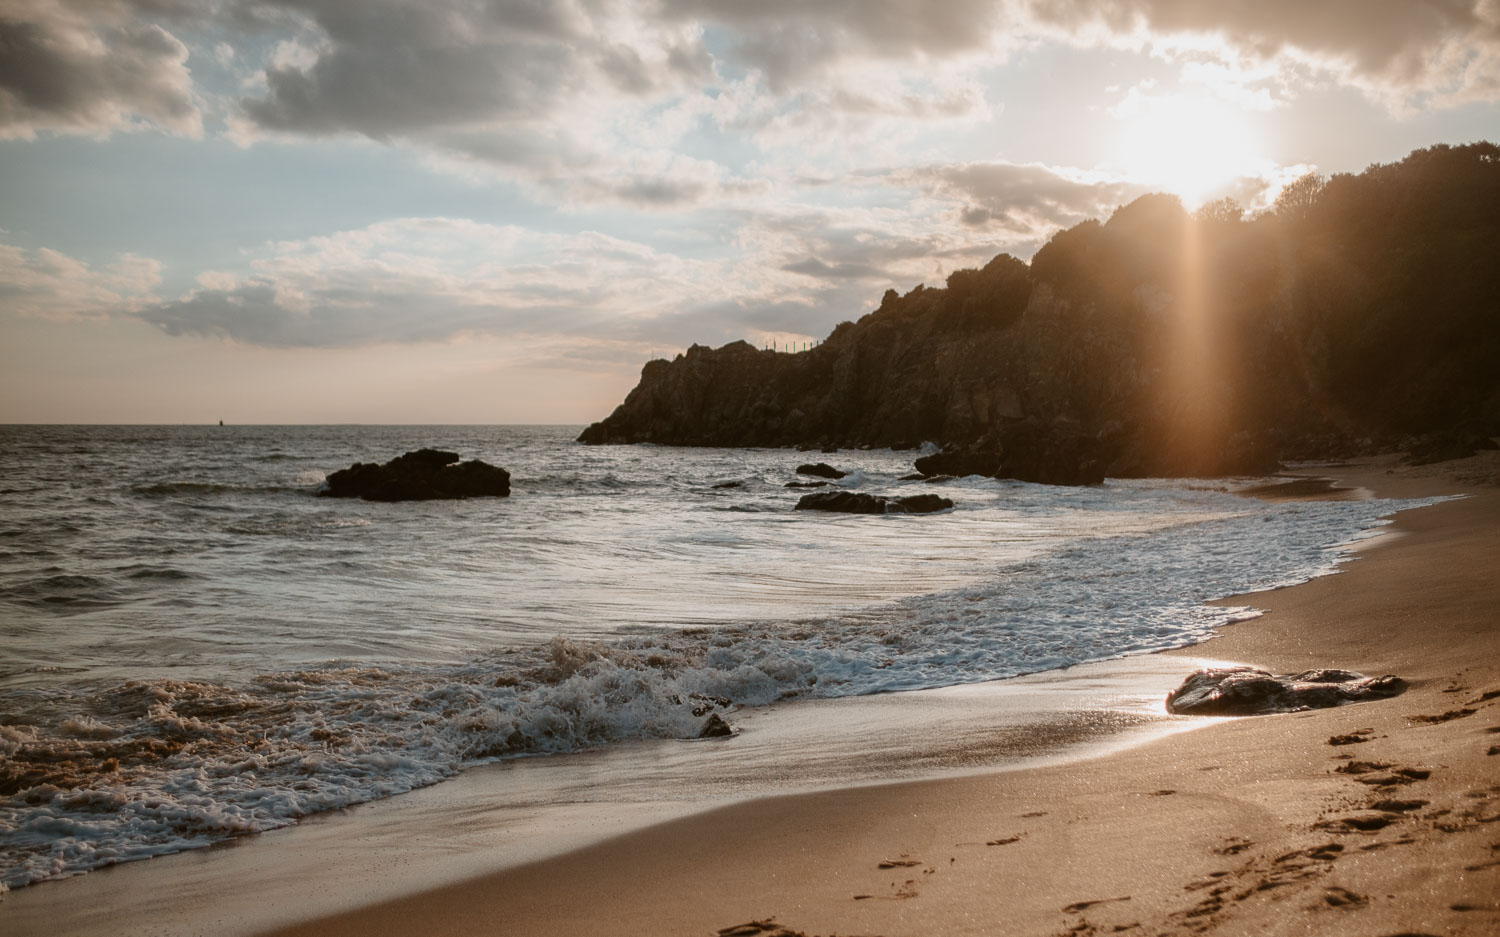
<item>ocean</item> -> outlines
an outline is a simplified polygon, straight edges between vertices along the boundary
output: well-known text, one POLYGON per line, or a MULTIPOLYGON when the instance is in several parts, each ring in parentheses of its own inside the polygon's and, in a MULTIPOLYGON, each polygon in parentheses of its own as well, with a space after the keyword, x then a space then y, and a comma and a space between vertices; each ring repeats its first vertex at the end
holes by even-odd
POLYGON ((1370 499, 1268 503, 1230 493, 1251 480, 1117 480, 1090 488, 1058 488, 974 477, 935 484, 903 480, 916 453, 870 450, 825 454, 775 450, 576 445, 577 427, 541 426, 0 426, 0 890, 287 826, 304 817, 425 787, 487 762, 603 750, 638 739, 694 739, 714 713, 736 726, 747 708, 776 703, 822 713, 811 701, 976 684, 1191 644, 1255 611, 1203 603, 1333 573, 1349 548, 1411 502, 1370 499), (357 461, 381 461, 429 445, 509 469, 514 493, 506 499, 381 504, 316 497, 326 475, 357 461), (796 465, 823 460, 851 473, 834 485, 879 494, 943 493, 956 505, 934 515, 843 516, 797 510, 796 465))

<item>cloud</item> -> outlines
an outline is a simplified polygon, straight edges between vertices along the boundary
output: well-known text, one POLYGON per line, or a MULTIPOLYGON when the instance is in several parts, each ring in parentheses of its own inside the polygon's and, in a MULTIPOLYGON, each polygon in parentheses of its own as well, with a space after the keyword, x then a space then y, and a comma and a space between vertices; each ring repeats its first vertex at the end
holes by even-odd
POLYGON ((449 218, 401 218, 322 237, 270 244, 255 252, 251 272, 239 276, 213 270, 198 275, 198 287, 177 298, 130 305, 130 312, 170 334, 210 336, 269 347, 335 347, 447 341, 465 335, 503 335, 522 343, 562 343, 576 356, 678 346, 771 333, 822 336, 838 321, 862 314, 887 286, 908 287, 925 278, 938 282, 954 267, 979 265, 997 251, 957 228, 935 233, 919 212, 831 209, 774 211, 727 220, 734 233, 733 249, 712 257, 693 257, 598 233, 558 234, 449 218))
POLYGON ((114 131, 153 126, 190 138, 202 135, 202 119, 187 64, 188 48, 161 24, 140 20, 145 13, 168 20, 184 10, 169 2, 135 4, 105 1, 85 6, 18 0, 0 11, 0 138, 31 139, 43 131, 104 136, 114 131))
POLYGON ((1437 105, 1500 98, 1500 5, 1491 0, 1327 0, 1313 4, 1298 0, 1270 0, 1229 4, 1185 3, 1178 0, 1029 0, 1025 6, 1033 22, 1048 34, 1077 42, 1102 41, 1135 46, 1150 45, 1168 57, 1215 52, 1252 61, 1279 61, 1288 66, 1307 65, 1398 103, 1424 97, 1437 105))
POLYGON ((762 0, 753 4, 729 0, 667 0, 661 5, 664 16, 686 22, 695 22, 724 30, 730 39, 725 57, 729 65, 765 74, 774 93, 796 94, 812 80, 833 75, 852 62, 938 66, 957 57, 988 53, 1005 19, 1005 5, 991 0, 948 0, 940 5, 920 0, 869 0, 856 4, 832 0, 762 0))
POLYGON ((151 292, 161 281, 161 264, 154 260, 125 253, 102 269, 95 269, 76 259, 47 248, 30 251, 14 246, 0 244, 0 306, 15 314, 56 320, 99 317, 127 312, 151 300, 151 292))
POLYGON ((893 172, 897 180, 926 189, 933 196, 957 204, 960 222, 969 229, 1007 234, 1019 241, 1037 241, 1057 230, 1090 218, 1106 217, 1116 207, 1145 192, 1144 188, 1136 184, 1110 179, 1080 177, 1040 165, 997 162, 972 162, 928 166, 893 172))
POLYGON ((270 245, 254 263, 254 272, 242 278, 216 274, 200 278, 201 287, 180 298, 142 308, 137 314, 171 334, 212 335, 270 347, 344 347, 377 343, 439 341, 470 333, 522 336, 584 336, 630 340, 651 331, 643 326, 661 314, 715 301, 748 300, 765 293, 766 285, 743 276, 728 277, 727 262, 689 260, 642 244, 595 233, 558 235, 447 218, 414 218, 389 221, 325 237, 270 245))

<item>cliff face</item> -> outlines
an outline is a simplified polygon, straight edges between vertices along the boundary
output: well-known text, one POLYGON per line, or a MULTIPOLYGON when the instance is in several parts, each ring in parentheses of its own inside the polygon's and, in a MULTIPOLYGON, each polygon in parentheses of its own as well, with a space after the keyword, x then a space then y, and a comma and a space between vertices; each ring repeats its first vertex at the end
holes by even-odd
POLYGON ((1500 149, 1481 145, 1418 152, 1403 163, 1317 184, 1311 198, 1246 223, 1233 212, 1189 217, 1172 197, 1148 196, 1119 210, 1107 223, 1087 222, 1056 236, 1028 265, 1006 255, 949 277, 946 288, 887 293, 880 307, 856 322, 841 323, 820 346, 795 354, 758 350, 741 341, 646 364, 640 383, 612 415, 583 432, 582 442, 741 446, 884 446, 936 441, 997 461, 1019 477, 1048 475, 1054 462, 1087 463, 1112 476, 1195 475, 1266 471, 1275 455, 1313 455, 1332 438, 1500 428, 1500 274, 1500 149), (1369 373, 1382 367, 1406 386, 1393 388, 1369 373))

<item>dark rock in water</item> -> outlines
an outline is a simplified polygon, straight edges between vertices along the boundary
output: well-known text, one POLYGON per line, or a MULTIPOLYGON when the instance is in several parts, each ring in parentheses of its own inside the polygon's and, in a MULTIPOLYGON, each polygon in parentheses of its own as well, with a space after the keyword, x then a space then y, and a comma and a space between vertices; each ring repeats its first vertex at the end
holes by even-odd
POLYGON ((1406 689, 1406 681, 1392 675, 1369 677, 1349 671, 1330 669, 1308 671, 1292 675, 1275 675, 1263 670, 1247 667, 1197 670, 1166 697, 1167 711, 1178 714, 1232 716, 1291 712, 1342 705, 1346 703, 1388 698, 1398 695, 1406 689))
POLYGON ((839 470, 825 463, 803 464, 798 466, 796 470, 797 474, 807 475, 831 479, 840 479, 849 474, 839 470))
POLYGON ((816 510, 845 513, 872 514, 884 514, 887 499, 863 493, 844 491, 830 491, 810 494, 803 496, 796 506, 796 510, 816 510))
POLYGON ((1006 427, 1003 433, 1000 466, 994 474, 998 477, 1049 485, 1078 486, 1102 484, 1106 476, 1106 469, 1099 456, 1100 446, 1098 440, 1069 422, 1061 421, 1046 425, 1034 420, 1028 420, 1006 427))
POLYGON ((793 489, 804 488, 815 488, 828 486, 832 483, 827 481, 807 482, 799 482, 788 482, 784 487, 793 489))
POLYGON ((953 500, 932 494, 923 494, 919 495, 899 497, 887 503, 886 509, 887 513, 930 513, 952 508, 954 504, 953 500))
POLYGON ((711 489, 734 489, 742 487, 742 483, 739 481, 726 481, 711 485, 711 489))
POLYGON ((1099 447, 1097 440, 1064 422, 1044 426, 1036 421, 1017 421, 1002 428, 999 439, 987 438, 965 447, 952 448, 914 460, 915 470, 925 476, 961 476, 978 475, 1044 484, 1073 486, 1099 484, 1105 479, 1105 468, 1098 455, 1099 447))
POLYGON ((951 500, 930 494, 893 498, 846 491, 815 492, 802 497, 796 506, 797 510, 815 510, 844 513, 869 514, 904 513, 930 513, 954 507, 951 500))
POLYGON ((699 739, 727 737, 734 735, 732 727, 718 713, 712 713, 705 721, 698 735, 699 739))
POLYGON ((944 475, 959 477, 972 475, 995 476, 1000 468, 1000 455, 989 447, 977 446, 971 448, 948 450, 914 460, 914 468, 924 476, 944 475))
POLYGON ((364 500, 386 502, 508 496, 510 492, 510 474, 505 470, 477 460, 461 462, 457 453, 425 448, 397 457, 384 464, 360 463, 328 475, 326 489, 318 493, 326 497, 358 497, 364 500))

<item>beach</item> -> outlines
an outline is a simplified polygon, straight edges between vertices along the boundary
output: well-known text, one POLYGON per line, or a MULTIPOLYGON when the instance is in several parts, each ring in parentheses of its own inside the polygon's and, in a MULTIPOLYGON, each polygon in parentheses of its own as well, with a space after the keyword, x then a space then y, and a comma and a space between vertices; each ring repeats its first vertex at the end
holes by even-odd
POLYGON ((1500 829, 1494 751, 1500 719, 1494 614, 1500 595, 1491 573, 1500 565, 1500 458, 1481 456, 1417 469, 1386 458, 1366 465, 1304 468, 1305 479, 1256 494, 1265 499, 1467 496, 1403 512, 1336 574, 1284 589, 1221 600, 1269 612, 1191 647, 983 684, 745 709, 732 717, 744 734, 703 743, 653 742, 473 769, 442 785, 314 818, 285 830, 17 891, 0 906, 0 922, 23 934, 769 934, 842 935, 1168 933, 1488 934, 1500 925, 1500 829), (1160 713, 1160 697, 1196 667, 1232 660, 1286 673, 1327 666, 1403 676, 1412 687, 1393 699, 1281 716, 1197 720, 1160 713))
POLYGON ((1492 934, 1500 927, 1500 791, 1495 751, 1500 739, 1500 583, 1500 500, 1492 452, 1443 466, 1406 468, 1389 461, 1316 470, 1384 496, 1469 495, 1398 516, 1388 535, 1364 547, 1340 575, 1243 599, 1270 613, 1177 654, 1245 661, 1283 673, 1330 666, 1403 676, 1412 687, 1396 699, 1303 713, 1230 720, 1092 760, 1036 769, 755 800, 651 827, 531 865, 277 931, 277 935, 402 934, 814 934, 831 935, 1183 933, 1492 934))

